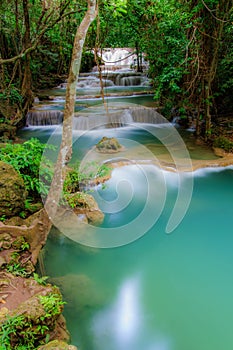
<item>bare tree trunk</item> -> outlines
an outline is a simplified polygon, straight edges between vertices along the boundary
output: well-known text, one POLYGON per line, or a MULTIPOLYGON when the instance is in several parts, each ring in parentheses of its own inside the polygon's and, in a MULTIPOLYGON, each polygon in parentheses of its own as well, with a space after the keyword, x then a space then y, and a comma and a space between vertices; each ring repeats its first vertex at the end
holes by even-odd
POLYGON ((74 41, 73 51, 69 73, 66 94, 66 100, 64 112, 63 128, 62 139, 57 161, 55 167, 54 175, 48 196, 45 204, 45 208, 51 220, 56 214, 63 187, 66 164, 70 161, 72 154, 72 124, 75 106, 76 96, 76 86, 80 68, 83 48, 87 32, 90 26, 97 14, 97 9, 96 0, 88 0, 88 8, 84 17, 80 25, 77 29, 76 35, 74 41))
MULTIPOLYGON (((33 102, 32 83, 32 77, 30 65, 31 60, 30 53, 27 53, 25 57, 24 65, 23 80, 21 88, 22 95, 24 100, 23 105, 23 111, 25 114, 32 103, 33 102)), ((24 19, 25 23, 25 32, 23 40, 23 44, 25 49, 27 49, 31 46, 30 29, 30 20, 28 6, 29 8, 28 0, 23 0, 24 19)))

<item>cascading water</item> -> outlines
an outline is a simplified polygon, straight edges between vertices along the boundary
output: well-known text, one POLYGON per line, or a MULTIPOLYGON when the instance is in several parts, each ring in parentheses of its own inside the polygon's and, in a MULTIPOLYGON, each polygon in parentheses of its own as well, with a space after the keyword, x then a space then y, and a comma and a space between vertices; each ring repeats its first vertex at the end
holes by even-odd
MULTIPOLYGON (((98 160, 113 164, 119 161, 121 166, 113 170, 111 178, 104 188, 100 186, 94 187, 92 193, 105 215, 104 223, 98 227, 90 225, 88 229, 72 232, 73 236, 65 235, 55 228, 51 231, 45 248, 44 263, 45 273, 51 277, 51 281, 60 287, 66 302, 65 315, 72 342, 82 350, 232 350, 233 338, 231 326, 233 322, 232 303, 233 286, 232 277, 233 257, 232 252, 233 240, 231 230, 233 223, 232 209, 233 187, 233 167, 222 169, 215 168, 199 170, 194 173, 194 185, 190 204, 181 222, 171 234, 165 234, 168 220, 175 206, 176 210, 173 220, 177 218, 190 193, 190 173, 178 171, 181 159, 179 138, 174 138, 174 129, 170 124, 163 125, 160 115, 152 108, 129 106, 130 100, 113 104, 107 99, 108 112, 101 106, 90 107, 78 113, 74 118, 74 156, 85 166, 89 161, 98 160), (103 136, 117 137, 124 147, 120 153, 103 155, 96 152, 95 145, 103 136), (168 165, 177 159, 177 169, 167 167, 172 171, 167 171, 146 161, 155 148, 157 160, 166 158, 170 150, 171 156, 168 165), (118 248, 102 249, 97 245, 104 239, 112 239, 118 248), (125 239, 129 236, 129 240, 126 245, 119 246, 118 238, 125 239), (132 243, 132 238, 137 233, 139 238, 132 243), (149 230, 142 236, 145 225, 149 230), (83 244, 91 239, 92 245, 83 244), (123 167, 125 159, 129 164, 123 167), (136 160, 146 160, 137 164, 136 160), (78 130, 87 130, 84 134, 78 130), (153 224, 153 217, 157 215, 153 224)), ((54 139, 61 134, 61 128, 50 127, 45 126, 39 129, 31 127, 23 131, 25 135, 43 137, 45 133, 55 130, 54 139)), ((44 117, 53 125, 62 116, 50 105, 51 114, 44 117)), ((95 78, 86 77, 79 83, 91 90, 98 79, 95 74, 95 78)), ((201 147, 198 155, 193 152, 193 158, 210 157, 210 151, 201 147)), ((114 72, 103 77, 115 85, 119 75, 114 72)), ((39 125, 41 116, 31 114, 27 121, 39 125)), ((190 152, 196 147, 191 137, 190 152)), ((123 79, 128 79, 131 75, 124 75, 123 79)), ((46 141, 52 138, 46 134, 46 141)))
MULTIPOLYGON (((134 60, 133 56, 127 59, 127 64, 123 64, 129 68, 120 70, 111 70, 108 64, 106 64, 105 70, 102 71, 102 82, 104 89, 105 99, 113 101, 115 98, 123 100, 126 94, 129 103, 129 98, 133 99, 135 94, 145 96, 144 99, 147 99, 152 106, 153 102, 153 97, 151 94, 150 82, 145 73, 139 73, 129 67, 130 60, 134 60)), ((31 126, 43 126, 61 124, 63 117, 63 112, 65 96, 66 84, 65 82, 54 89, 45 93, 49 96, 47 102, 37 102, 28 113, 27 118, 26 125, 31 126)), ((101 92, 100 88, 101 84, 98 72, 93 72, 91 73, 81 73, 77 84, 77 90, 76 111, 93 104, 101 103, 101 92), (99 96, 99 101, 95 98, 99 96)), ((124 49, 119 49, 115 50, 106 50, 106 56, 112 64, 116 60, 126 57, 129 52, 124 49)), ((81 124, 89 124, 86 119, 81 124)), ((89 118, 93 121, 93 117, 89 118)), ((77 121, 74 125, 78 125, 77 121)), ((89 122, 92 126, 92 121, 89 122)))
POLYGON ((58 110, 36 110, 34 111, 29 111, 26 118, 26 125, 29 126, 40 126, 57 125, 61 124, 63 121, 63 112, 58 110))

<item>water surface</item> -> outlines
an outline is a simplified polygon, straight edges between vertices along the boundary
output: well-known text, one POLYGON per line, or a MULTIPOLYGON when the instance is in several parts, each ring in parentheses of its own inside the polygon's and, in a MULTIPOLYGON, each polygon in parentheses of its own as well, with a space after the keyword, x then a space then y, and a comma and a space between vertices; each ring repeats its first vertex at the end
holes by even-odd
MULTIPOLYGON (((95 249, 81 246, 60 234, 54 229, 51 233, 45 248, 45 264, 46 274, 50 275, 61 286, 65 299, 69 302, 65 307, 65 315, 72 338, 72 342, 82 350, 217 350, 232 350, 233 346, 232 326, 233 322, 233 256, 232 252, 233 244, 233 167, 227 169, 201 170, 195 172, 194 190, 190 207, 181 224, 169 235, 165 235, 165 229, 177 192, 175 174, 167 178, 167 198, 164 210, 158 221, 141 239, 122 247, 109 249, 95 249)), ((140 208, 141 204, 136 192, 130 208, 124 210, 111 217, 118 225, 130 218, 130 210, 140 208)), ((102 196, 114 196, 114 177, 102 196)), ((138 183, 138 192, 144 189, 144 183, 138 183)), ((106 215, 104 226, 109 226, 109 215, 106 215)), ((103 189, 98 188, 98 196, 103 189)))

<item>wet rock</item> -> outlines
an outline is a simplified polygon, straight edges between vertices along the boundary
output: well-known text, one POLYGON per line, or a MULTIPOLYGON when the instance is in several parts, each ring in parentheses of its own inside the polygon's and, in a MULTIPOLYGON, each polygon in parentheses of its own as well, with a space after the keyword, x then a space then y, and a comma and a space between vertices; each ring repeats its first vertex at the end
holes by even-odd
POLYGON ((98 143, 96 146, 96 148, 99 152, 106 153, 114 153, 122 150, 122 147, 116 138, 112 137, 114 138, 103 137, 98 143))
POLYGON ((24 184, 23 180, 20 176, 11 165, 5 163, 0 160, 0 216, 11 217, 19 213, 24 209, 25 201, 27 193, 24 184))
POLYGON ((73 208, 73 212, 80 217, 80 215, 85 215, 88 220, 88 222, 92 224, 97 225, 101 224, 103 222, 104 216, 103 212, 99 209, 98 205, 94 198, 90 195, 82 192, 77 192, 73 194, 66 195, 66 199, 69 205, 73 208))
POLYGON ((38 350, 78 350, 76 346, 70 345, 62 341, 56 340, 54 340, 50 342, 49 343, 38 348, 38 350))

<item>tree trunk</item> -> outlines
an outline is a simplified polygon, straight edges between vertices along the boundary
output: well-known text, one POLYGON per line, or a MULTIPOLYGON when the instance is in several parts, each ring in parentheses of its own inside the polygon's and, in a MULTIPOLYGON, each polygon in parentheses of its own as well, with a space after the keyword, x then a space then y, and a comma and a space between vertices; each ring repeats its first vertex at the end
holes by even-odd
POLYGON ((88 8, 84 17, 80 25, 77 29, 76 36, 75 35, 73 50, 66 91, 66 100, 64 112, 63 128, 62 139, 57 161, 56 164, 53 178, 45 205, 45 208, 51 220, 55 217, 61 196, 63 187, 66 165, 70 160, 72 155, 72 126, 76 97, 76 88, 81 62, 83 47, 88 29, 95 18, 97 13, 97 9, 96 0, 88 0, 88 8))
MULTIPOLYGON (((23 114, 26 114, 32 103, 34 98, 33 96, 32 89, 32 77, 30 65, 31 57, 30 58, 30 53, 27 53, 25 57, 24 63, 23 80, 21 88, 21 91, 23 99, 23 114)), ((23 41, 23 45, 25 49, 31 47, 30 28, 30 21, 28 7, 28 0, 23 0, 24 19, 25 23, 25 31, 23 41)))

